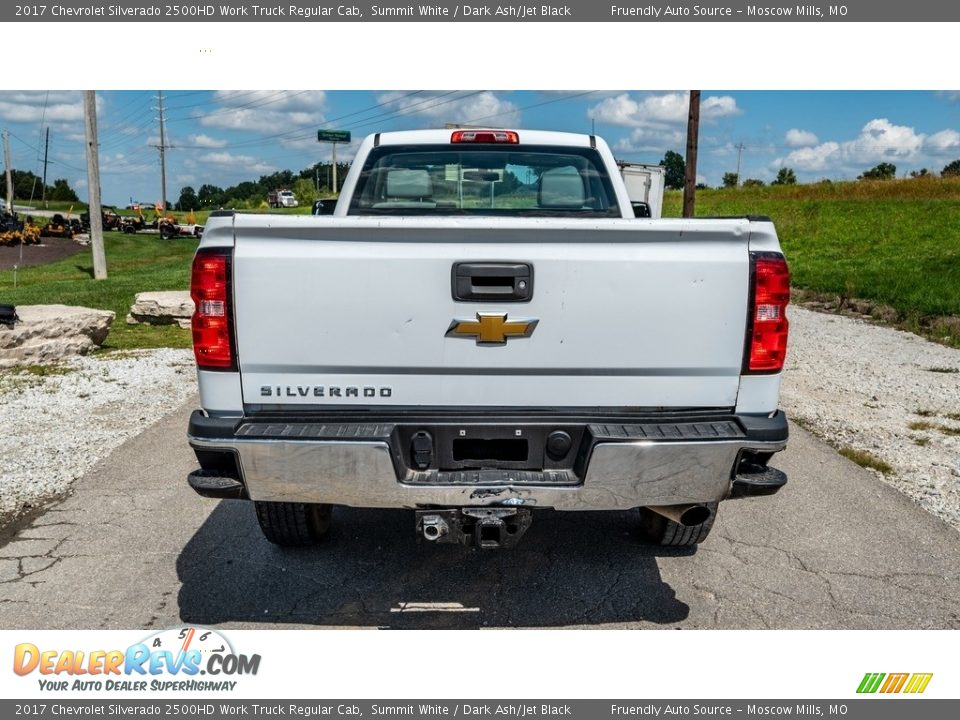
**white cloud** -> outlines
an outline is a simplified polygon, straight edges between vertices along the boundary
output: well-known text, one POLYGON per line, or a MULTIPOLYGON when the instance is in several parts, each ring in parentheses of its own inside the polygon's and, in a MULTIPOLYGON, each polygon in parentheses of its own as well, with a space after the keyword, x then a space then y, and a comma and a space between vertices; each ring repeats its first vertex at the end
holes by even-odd
POLYGON ((189 135, 189 142, 195 146, 205 148, 219 148, 224 147, 227 143, 227 141, 223 139, 214 138, 205 134, 189 135))
MULTIPOLYGON (((689 97, 687 93, 674 92, 660 95, 649 95, 639 99, 632 98, 628 93, 606 98, 596 105, 588 109, 587 116, 597 121, 615 125, 634 127, 644 127, 674 125, 685 123, 688 115, 689 97)), ((709 96, 701 100, 700 113, 701 121, 707 122, 741 113, 734 98, 729 96, 709 96)))
POLYGON ((913 159, 921 150, 925 135, 916 133, 913 127, 893 125, 886 117, 872 120, 866 124, 856 139, 844 144, 844 154, 854 162, 865 162, 884 161, 894 159, 913 159))
POLYGON ((840 143, 829 141, 814 147, 801 148, 793 151, 783 158, 778 158, 771 163, 771 167, 779 168, 785 166, 789 166, 804 171, 822 171, 840 164, 842 155, 840 143))
POLYGON ((947 129, 933 134, 926 138, 925 147, 931 152, 936 154, 953 153, 960 151, 960 132, 951 129, 947 129))
POLYGON ((685 132, 675 129, 645 128, 637 128, 631 131, 629 137, 618 140, 614 145, 614 150, 626 153, 654 151, 660 152, 667 148, 677 148, 682 149, 685 143, 685 132))
MULTIPOLYGON (((881 162, 900 161, 910 162, 918 160, 927 138, 912 127, 895 125, 885 118, 876 118, 865 124, 857 138, 843 142, 830 141, 809 147, 801 147, 771 163, 771 167, 789 166, 800 170, 809 172, 841 169, 856 170, 862 166, 881 162)), ((950 139, 942 133, 938 133, 940 141, 950 139)))
POLYGON ((410 116, 418 116, 430 119, 432 125, 447 123, 480 124, 515 127, 519 126, 521 118, 519 110, 513 103, 500 97, 495 92, 485 91, 467 96, 459 96, 441 93, 426 93, 412 94, 397 92, 384 93, 377 98, 379 103, 389 104, 384 110, 410 116))
MULTIPOLYGON (((62 91, 21 91, 4 93, 0 102, 0 119, 10 122, 38 123, 42 120, 49 123, 65 123, 82 121, 84 114, 82 93, 75 91, 62 91)), ((100 104, 98 96, 98 108, 100 104)))
POLYGON ((734 98, 730 96, 711 96, 701 101, 700 112, 700 119, 707 121, 723 117, 727 117, 737 115, 742 112, 738 107, 734 98))
POLYGON ((222 168, 231 168, 242 169, 251 173, 267 173, 275 171, 277 169, 268 163, 248 155, 236 155, 229 152, 212 152, 200 156, 199 161, 222 168))
POLYGON ((814 146, 818 144, 818 137, 812 132, 800 129, 792 128, 785 133, 785 141, 787 145, 794 148, 814 146))
POLYGON ((218 91, 213 95, 217 108, 196 116, 201 125, 212 128, 253 131, 276 134, 323 124, 326 95, 325 91, 280 91, 258 90, 254 91, 218 91))

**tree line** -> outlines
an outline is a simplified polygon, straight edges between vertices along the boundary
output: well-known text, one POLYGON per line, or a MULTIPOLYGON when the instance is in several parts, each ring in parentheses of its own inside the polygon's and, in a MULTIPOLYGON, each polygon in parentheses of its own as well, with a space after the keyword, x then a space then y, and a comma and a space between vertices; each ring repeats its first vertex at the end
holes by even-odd
MULTIPOLYGON (((197 189, 191 186, 186 186, 181 189, 176 208, 184 211, 224 207, 244 209, 258 208, 267 204, 267 192, 275 190, 286 189, 293 191, 301 205, 312 203, 315 198, 331 194, 332 163, 317 163, 296 173, 290 170, 284 170, 261 176, 257 181, 244 181, 230 187, 222 188, 213 184, 205 183, 197 189)), ((349 163, 337 162, 338 185, 342 183, 350 167, 349 163)))
MULTIPOLYGON (((78 202, 79 198, 66 179, 62 178, 55 179, 53 185, 47 185, 45 195, 42 179, 31 171, 11 170, 13 190, 13 197, 17 200, 38 200, 43 197, 50 201, 78 202)), ((7 197, 7 190, 6 173, 0 175, 1 197, 7 197)))
MULTIPOLYGON (((685 176, 685 159, 679 152, 667 151, 659 165, 665 168, 665 188, 678 190, 683 188, 685 176)), ((857 180, 886 180, 896 178, 897 168, 893 163, 882 162, 858 175, 857 180)), ((741 182, 738 173, 728 172, 722 176, 721 187, 727 188, 740 186, 749 187, 763 186, 767 184, 762 180, 754 178, 746 178, 741 182)), ((788 167, 781 167, 771 185, 795 185, 798 181, 795 171, 788 167)), ((947 164, 940 173, 942 177, 960 177, 960 158, 947 164)), ((911 179, 933 175, 927 168, 909 172, 911 179)), ((697 184, 698 189, 706 189, 706 184, 697 184)))

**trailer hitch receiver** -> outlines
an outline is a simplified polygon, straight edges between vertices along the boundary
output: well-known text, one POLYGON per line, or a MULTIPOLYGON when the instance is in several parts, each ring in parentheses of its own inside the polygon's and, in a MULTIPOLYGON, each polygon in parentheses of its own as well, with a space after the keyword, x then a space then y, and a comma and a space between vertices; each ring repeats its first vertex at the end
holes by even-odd
POLYGON ((483 549, 496 549, 512 547, 517 544, 532 522, 532 515, 530 509, 484 507, 440 510, 422 510, 416 512, 416 527, 418 538, 429 542, 471 545, 483 549))

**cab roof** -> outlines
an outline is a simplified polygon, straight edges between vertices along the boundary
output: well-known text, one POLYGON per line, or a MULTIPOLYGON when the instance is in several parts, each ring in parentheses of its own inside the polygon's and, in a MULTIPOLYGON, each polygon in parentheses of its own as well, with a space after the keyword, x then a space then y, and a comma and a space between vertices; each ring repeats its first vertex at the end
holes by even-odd
MULTIPOLYGON (((590 147, 601 141, 598 137, 591 143, 591 136, 586 134, 524 129, 514 129, 519 137, 518 147, 526 145, 550 145, 557 146, 590 147)), ((451 129, 431 129, 404 131, 384 132, 379 134, 379 138, 375 143, 380 146, 389 145, 413 145, 436 144, 451 145, 451 135, 459 129, 451 129)), ((501 130, 506 128, 464 128, 464 130, 501 130)))

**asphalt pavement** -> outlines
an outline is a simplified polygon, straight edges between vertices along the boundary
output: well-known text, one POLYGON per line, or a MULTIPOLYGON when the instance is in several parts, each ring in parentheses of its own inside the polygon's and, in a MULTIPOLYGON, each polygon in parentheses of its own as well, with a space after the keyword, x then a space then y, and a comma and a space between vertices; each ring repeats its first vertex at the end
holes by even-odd
POLYGON ((116 450, 75 485, 73 493, 33 519, 0 546, 0 628, 163 628, 182 623, 229 627, 448 628, 545 627, 727 629, 758 628, 901 629, 960 628, 960 534, 798 427, 793 427, 789 448, 774 461, 791 479, 778 496, 723 502, 711 537, 695 551, 662 550, 644 545, 635 534, 633 513, 539 513, 518 548, 488 553, 462 547, 417 544, 412 511, 336 509, 332 533, 319 547, 303 550, 277 549, 261 537, 250 502, 202 499, 186 486, 186 474, 197 465, 184 437, 192 400, 116 450))

